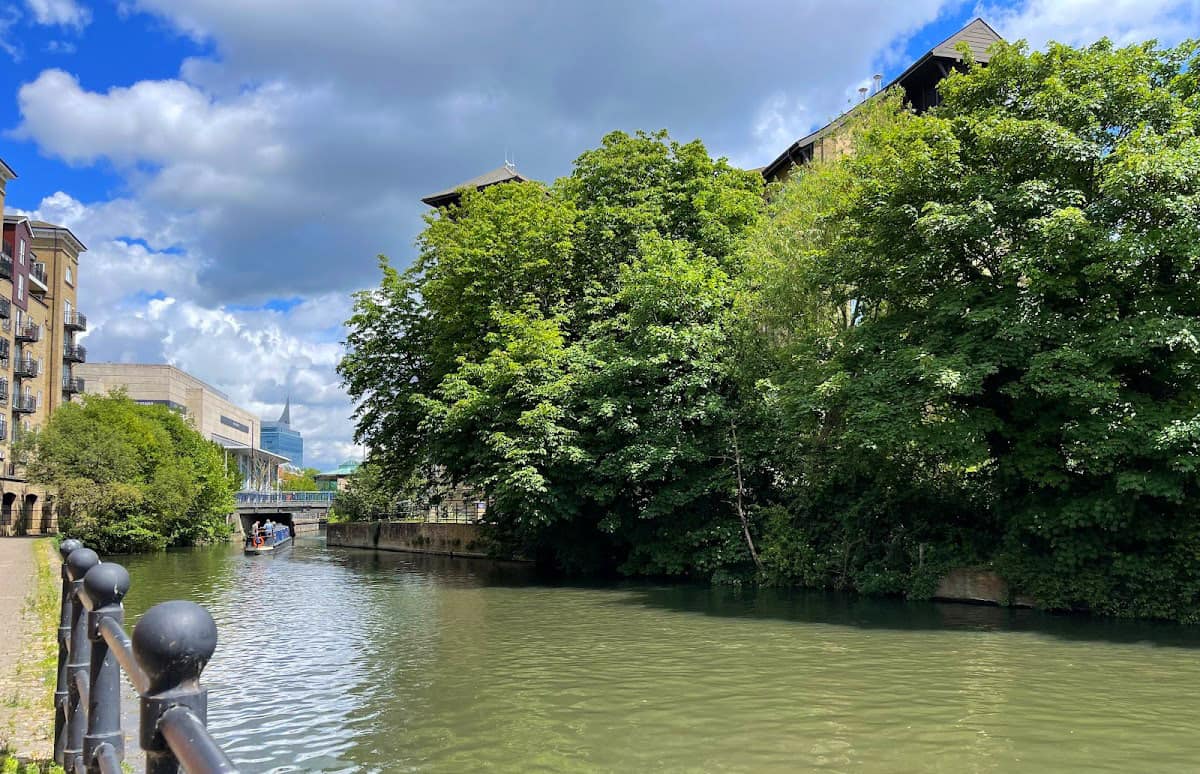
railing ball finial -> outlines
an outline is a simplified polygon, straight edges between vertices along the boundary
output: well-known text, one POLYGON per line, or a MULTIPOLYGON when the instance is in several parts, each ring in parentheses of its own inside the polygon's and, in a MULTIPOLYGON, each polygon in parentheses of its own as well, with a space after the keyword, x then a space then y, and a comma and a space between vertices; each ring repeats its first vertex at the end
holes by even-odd
POLYGON ((145 613, 135 626, 132 641, 133 654, 148 677, 149 693, 153 694, 186 685, 195 686, 203 669, 215 651, 217 643, 217 627, 211 615, 200 605, 188 601, 176 600, 158 604, 145 613))
POLYGON ((74 551, 80 548, 84 547, 82 542, 77 539, 71 538, 61 542, 59 549, 61 555, 64 560, 74 551))
POLYGON ((78 582, 82 580, 89 570, 100 563, 99 557, 94 550, 86 548, 78 548, 70 552, 66 558, 67 573, 70 580, 78 582))
POLYGON ((96 611, 102 608, 121 603, 132 583, 129 574, 123 566, 115 563, 106 562, 95 565, 87 571, 84 577, 82 590, 80 595, 86 608, 90 611, 96 611))

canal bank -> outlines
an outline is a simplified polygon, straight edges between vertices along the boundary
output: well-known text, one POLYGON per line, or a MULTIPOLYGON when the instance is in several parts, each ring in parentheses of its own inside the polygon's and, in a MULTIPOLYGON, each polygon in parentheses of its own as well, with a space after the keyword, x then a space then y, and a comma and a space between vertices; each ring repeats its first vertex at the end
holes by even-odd
POLYGON ((411 522, 347 522, 327 525, 326 534, 327 544, 331 547, 353 548, 479 558, 489 558, 486 546, 479 533, 479 528, 476 524, 411 522))

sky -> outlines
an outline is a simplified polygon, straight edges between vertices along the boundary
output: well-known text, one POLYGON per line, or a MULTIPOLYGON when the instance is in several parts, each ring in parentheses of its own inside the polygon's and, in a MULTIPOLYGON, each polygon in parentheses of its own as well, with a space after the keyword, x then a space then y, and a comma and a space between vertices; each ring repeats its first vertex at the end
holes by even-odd
POLYGON ((453 3, 365 0, 0 0, 0 157, 18 172, 5 205, 69 227, 90 249, 81 257, 79 306, 89 317, 89 360, 173 364, 211 383, 257 415, 275 419, 290 392, 293 426, 305 435, 305 464, 325 469, 362 452, 353 442, 352 406, 335 373, 354 291, 377 284, 379 254, 401 268, 412 262, 425 208, 419 199, 513 160, 524 175, 548 181, 569 173, 572 161, 609 131, 665 128, 679 140, 702 139, 712 153, 749 168, 765 165, 793 141, 847 109, 876 72, 889 81, 917 57, 979 15, 1008 39, 1085 45, 1105 35, 1123 43, 1155 38, 1169 44, 1200 33, 1200 0, 843 0, 834 4, 812 0, 459 0, 453 3))

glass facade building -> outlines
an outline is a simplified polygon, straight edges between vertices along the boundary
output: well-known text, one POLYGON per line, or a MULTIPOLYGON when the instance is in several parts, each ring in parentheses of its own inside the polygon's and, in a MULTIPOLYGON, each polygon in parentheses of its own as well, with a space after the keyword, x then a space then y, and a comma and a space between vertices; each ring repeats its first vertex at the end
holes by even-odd
POLYGON ((290 464, 298 468, 303 468, 303 439, 301 434, 290 427, 290 396, 279 419, 273 422, 264 420, 261 424, 260 437, 260 447, 265 450, 288 458, 290 464))

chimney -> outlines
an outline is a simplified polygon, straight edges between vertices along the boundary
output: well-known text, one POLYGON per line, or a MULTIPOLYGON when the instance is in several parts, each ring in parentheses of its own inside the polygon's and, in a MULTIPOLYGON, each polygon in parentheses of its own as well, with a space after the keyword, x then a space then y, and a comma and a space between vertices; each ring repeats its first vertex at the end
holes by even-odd
POLYGON ((873 93, 877 93, 881 91, 882 85, 882 74, 877 73, 873 77, 873 93))

